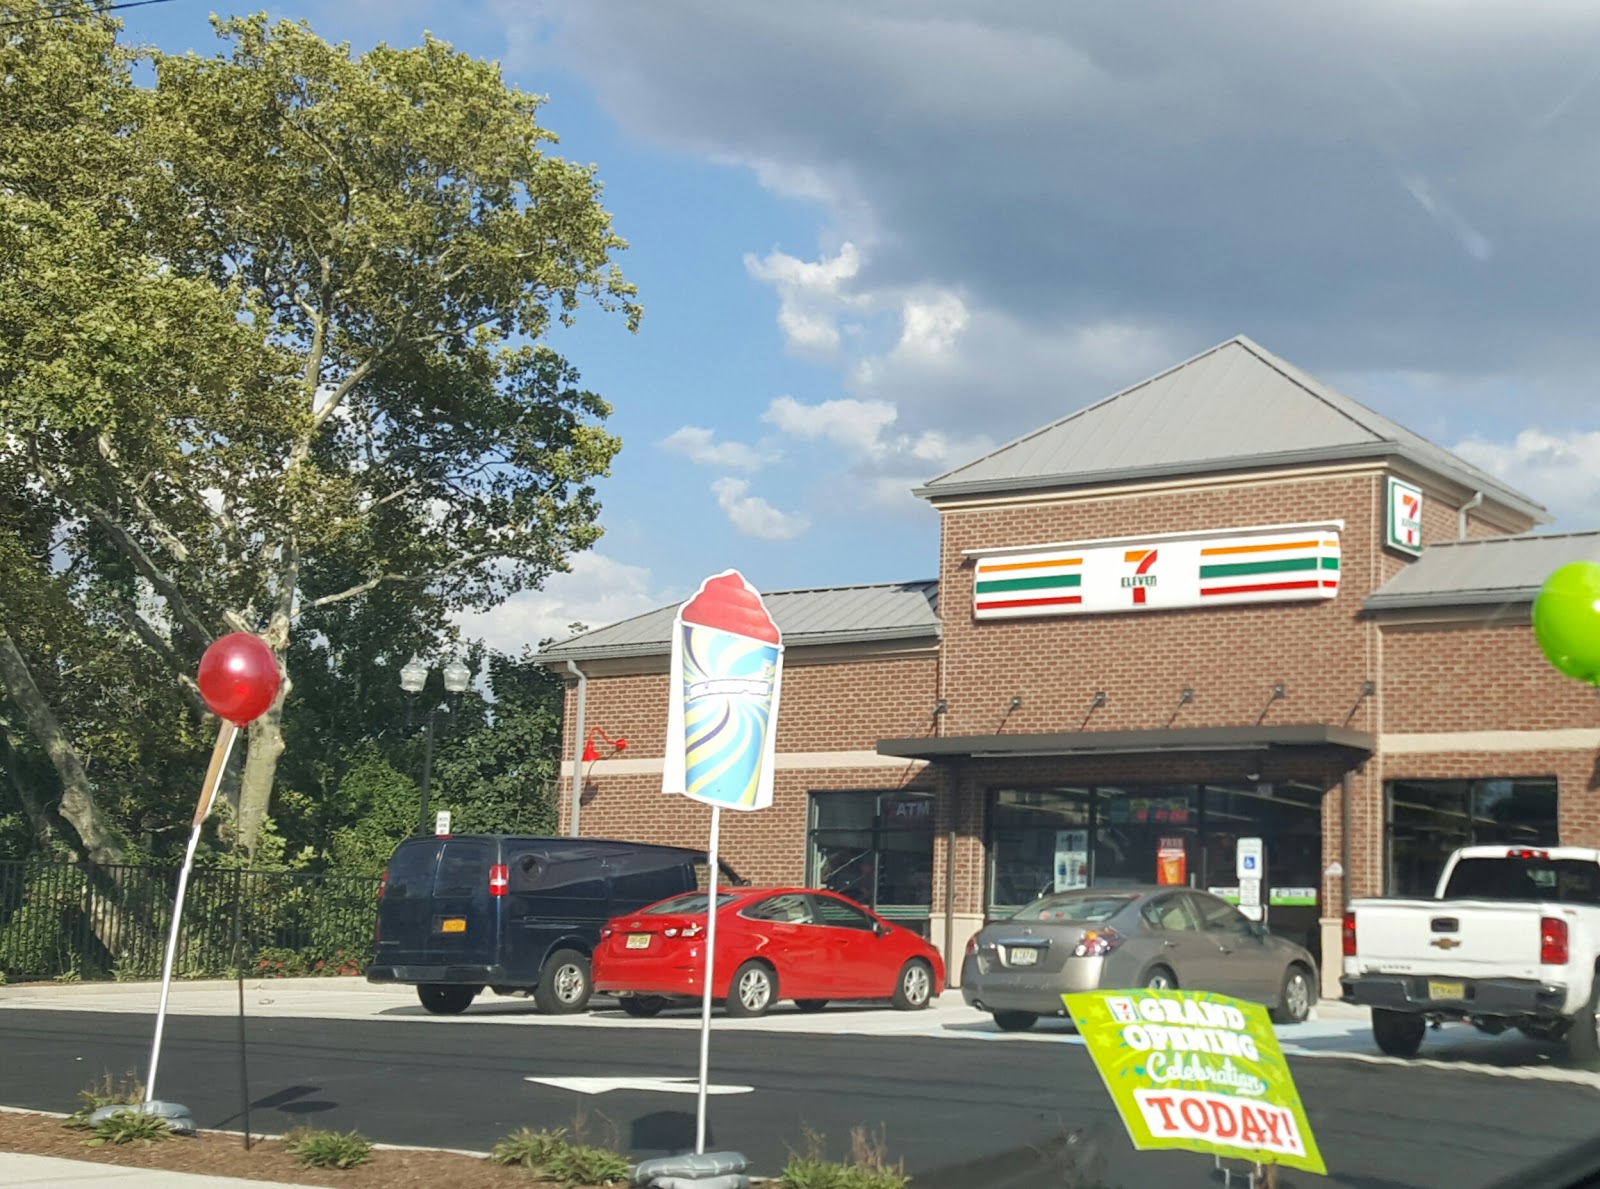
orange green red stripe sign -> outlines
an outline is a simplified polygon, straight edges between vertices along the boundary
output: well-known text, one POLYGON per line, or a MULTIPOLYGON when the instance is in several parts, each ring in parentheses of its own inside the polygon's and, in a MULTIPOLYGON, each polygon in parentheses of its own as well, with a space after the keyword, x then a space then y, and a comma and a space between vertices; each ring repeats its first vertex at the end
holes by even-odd
POLYGON ((991 554, 975 551, 973 616, 979 620, 1072 614, 1171 609, 1244 603, 1331 599, 1337 595, 1340 577, 1340 522, 1245 529, 1214 535, 1196 533, 1043 547, 1036 550, 1009 549, 991 554))

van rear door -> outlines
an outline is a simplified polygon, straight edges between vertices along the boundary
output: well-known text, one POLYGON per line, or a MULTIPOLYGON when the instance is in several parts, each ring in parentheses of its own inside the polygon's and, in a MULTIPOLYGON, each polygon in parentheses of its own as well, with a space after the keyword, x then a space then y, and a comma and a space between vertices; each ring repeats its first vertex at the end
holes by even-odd
POLYGON ((405 841, 394 852, 386 869, 378 918, 378 943, 374 966, 418 966, 427 964, 432 932, 432 891, 440 841, 431 837, 405 841))
POLYGON ((498 906, 503 897, 490 895, 491 868, 498 860, 498 846, 486 839, 447 839, 443 844, 434 879, 432 904, 430 965, 493 965, 498 959, 496 942, 499 935, 498 906))

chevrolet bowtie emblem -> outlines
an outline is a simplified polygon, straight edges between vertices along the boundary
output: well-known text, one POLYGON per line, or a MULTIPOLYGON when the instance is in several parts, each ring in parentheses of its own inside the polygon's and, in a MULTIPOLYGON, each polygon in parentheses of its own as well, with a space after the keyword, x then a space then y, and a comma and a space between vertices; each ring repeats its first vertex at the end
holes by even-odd
POLYGON ((1449 937, 1439 937, 1430 941, 1429 945, 1448 951, 1458 947, 1462 944, 1459 940, 1449 937))

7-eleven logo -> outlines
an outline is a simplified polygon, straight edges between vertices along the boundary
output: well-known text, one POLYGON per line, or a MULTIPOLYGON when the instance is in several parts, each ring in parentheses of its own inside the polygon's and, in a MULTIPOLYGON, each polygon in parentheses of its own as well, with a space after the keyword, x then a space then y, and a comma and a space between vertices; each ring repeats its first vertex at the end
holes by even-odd
POLYGON ((1149 571, 1158 559, 1158 549, 1148 550, 1130 550, 1125 552, 1125 562, 1136 566, 1133 575, 1125 576, 1121 579, 1121 587, 1132 590, 1132 600, 1135 605, 1146 605, 1148 588, 1156 586, 1157 577, 1149 571))

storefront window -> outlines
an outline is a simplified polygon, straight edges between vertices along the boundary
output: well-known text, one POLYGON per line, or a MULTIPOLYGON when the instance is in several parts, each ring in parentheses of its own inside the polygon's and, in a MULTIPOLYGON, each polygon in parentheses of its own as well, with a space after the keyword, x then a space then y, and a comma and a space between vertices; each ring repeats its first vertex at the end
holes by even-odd
POLYGON ((1557 845, 1559 839, 1557 781, 1547 778, 1498 778, 1467 781, 1391 781, 1385 786, 1388 809, 1388 893, 1393 896, 1431 897, 1448 856, 1460 846, 1487 844, 1557 845))
POLYGON ((989 915, 1004 916, 1044 894, 1083 886, 1106 887, 1159 884, 1207 888, 1229 900, 1237 900, 1236 852, 1240 837, 1261 838, 1266 846, 1268 917, 1274 930, 1315 945, 1321 863, 1321 809, 1324 791, 1319 785, 1294 782, 1243 781, 1226 785, 1140 785, 1058 789, 1000 789, 992 794, 989 833, 989 915))
POLYGON ((1088 886, 1090 879, 1090 794, 1088 789, 1051 789, 999 790, 992 803, 989 894, 991 911, 1002 914, 1026 904, 1047 893, 1088 886))
POLYGON ((809 882, 812 886, 835 891, 873 909, 881 915, 916 929, 925 926, 931 907, 933 856, 932 794, 917 792, 871 790, 815 792, 811 795, 810 865, 809 882))

